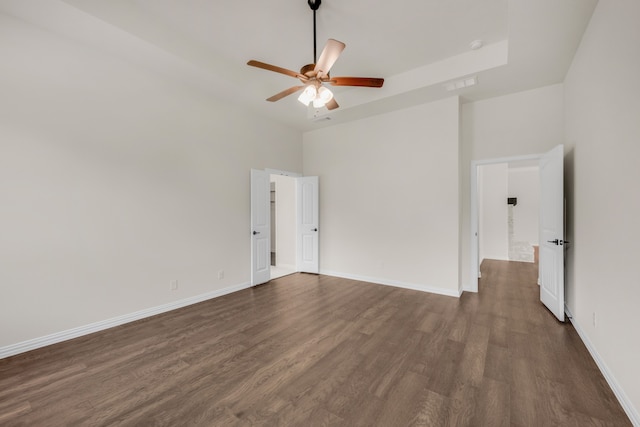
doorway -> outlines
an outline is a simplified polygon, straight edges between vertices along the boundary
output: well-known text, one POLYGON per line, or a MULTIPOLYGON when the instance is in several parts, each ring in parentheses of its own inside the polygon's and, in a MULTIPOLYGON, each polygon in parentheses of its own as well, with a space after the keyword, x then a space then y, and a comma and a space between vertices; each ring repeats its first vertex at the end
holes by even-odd
POLYGON ((478 166, 478 237, 479 266, 486 259, 536 263, 538 258, 539 236, 539 216, 540 176, 538 161, 530 160, 508 162, 482 165, 478 166))
MULTIPOLYGON (((471 166, 471 225, 471 248, 470 283, 468 291, 478 292, 478 280, 480 276, 480 265, 483 259, 488 258, 506 260, 510 259, 510 237, 513 249, 511 253, 512 257, 525 257, 533 262, 535 257, 535 249, 532 244, 527 243, 530 240, 535 244, 537 239, 531 236, 531 230, 523 234, 521 230, 514 228, 515 223, 509 223, 510 212, 512 220, 515 209, 512 203, 519 203, 510 199, 519 197, 509 193, 509 164, 514 171, 520 169, 526 172, 532 172, 539 162, 540 154, 514 157, 484 160, 472 161, 471 166), (527 244, 532 247, 526 249, 527 244)), ((528 206, 526 211, 531 212, 531 206, 528 206)), ((520 208, 524 199, 520 199, 520 208)), ((538 205, 532 208, 538 211, 538 205)), ((530 224, 530 218, 524 222, 530 224)), ((529 205, 531 200, 526 200, 529 205)))
POLYGON ((564 220, 563 169, 564 145, 558 145, 546 153, 523 157, 481 161, 472 161, 471 166, 471 255, 471 271, 469 291, 478 292, 479 264, 480 257, 479 194, 479 169, 481 165, 489 165, 519 161, 536 160, 539 164, 540 187, 539 192, 539 246, 538 281, 540 288, 540 298, 543 304, 561 321, 565 321, 564 304, 564 231, 565 227, 564 220))
POLYGON ((285 276, 296 272, 296 183, 295 178, 289 176, 277 174, 270 174, 271 239, 270 270, 272 279, 285 276))
POLYGON ((250 230, 251 242, 251 287, 267 282, 274 277, 271 273, 272 257, 276 268, 274 273, 278 276, 299 272, 319 274, 319 178, 315 176, 302 177, 298 174, 280 171, 251 169, 250 189, 251 197, 251 226, 250 230), (276 175, 273 200, 275 217, 275 245, 271 245, 272 236, 271 207, 271 175, 276 175), (289 237, 281 237, 287 231, 295 236, 295 244, 292 245, 289 237), (278 209, 279 202, 284 200, 290 208, 278 209), (291 177, 292 181, 278 181, 281 176, 291 177), (292 247, 294 248, 295 262, 290 257, 292 247), (292 182, 294 191, 290 191, 292 182), (296 220, 290 220, 294 215, 296 220))

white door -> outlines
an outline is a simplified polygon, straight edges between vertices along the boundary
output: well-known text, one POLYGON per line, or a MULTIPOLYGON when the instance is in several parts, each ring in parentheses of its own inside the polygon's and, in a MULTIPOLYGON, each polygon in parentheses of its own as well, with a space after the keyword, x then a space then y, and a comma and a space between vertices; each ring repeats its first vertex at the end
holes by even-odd
POLYGON ((561 321, 565 321, 564 310, 564 207, 563 182, 563 145, 560 145, 540 157, 540 228, 539 263, 540 297, 543 304, 561 321))
POLYGON ((297 267, 298 271, 319 274, 319 234, 318 230, 319 206, 318 176, 296 178, 297 198, 297 267))
POLYGON ((270 178, 268 172, 252 169, 251 172, 251 267, 251 285, 254 286, 270 281, 270 178))

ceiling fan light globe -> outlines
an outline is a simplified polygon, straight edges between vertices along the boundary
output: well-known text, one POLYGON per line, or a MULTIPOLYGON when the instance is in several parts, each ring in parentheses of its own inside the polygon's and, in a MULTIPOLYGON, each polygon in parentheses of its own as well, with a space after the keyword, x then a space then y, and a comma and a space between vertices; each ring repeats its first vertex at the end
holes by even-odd
POLYGON ((314 100, 317 96, 317 92, 315 86, 311 85, 308 85, 303 91, 299 97, 298 96, 298 101, 299 101, 306 106, 308 106, 310 102, 314 100))
POLYGON ((304 105, 307 106, 309 105, 311 101, 306 97, 302 94, 298 97, 298 101, 304 105))
POLYGON ((333 97, 333 93, 327 88, 323 86, 321 86, 318 90, 318 98, 322 99, 323 105, 323 106, 330 101, 333 97))

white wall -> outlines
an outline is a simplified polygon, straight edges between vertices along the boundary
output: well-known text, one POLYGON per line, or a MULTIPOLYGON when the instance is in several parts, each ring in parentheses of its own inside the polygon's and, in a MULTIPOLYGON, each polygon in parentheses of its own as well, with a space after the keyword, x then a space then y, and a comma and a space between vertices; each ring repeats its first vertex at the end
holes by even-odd
POLYGON ((483 160, 543 153, 564 142, 563 84, 554 85, 462 105, 461 172, 461 234, 460 263, 462 283, 465 288, 469 288, 470 274, 470 166, 472 160, 483 160))
POLYGON ((640 3, 636 0, 600 0, 565 80, 565 96, 566 136, 569 152, 566 161, 566 186, 568 198, 568 238, 572 243, 567 255, 567 304, 573 315, 575 323, 627 397, 635 417, 635 423, 640 426, 640 365, 637 358, 640 353, 640 309, 640 272, 638 265, 640 258, 640 199, 638 195, 640 148, 640 51, 638 47, 640 42, 640 3), (593 312, 597 317, 596 326, 592 320, 593 312))
POLYGON ((462 105, 464 146, 470 150, 470 159, 477 160, 543 153, 563 142, 564 121, 563 106, 563 84, 558 84, 462 105))
POLYGON ((186 91, 116 58, 89 49, 5 15, 0 15, 0 153, 0 288, 0 348, 5 346, 228 287, 246 284, 249 280, 249 170, 269 167, 295 171, 302 170, 301 134, 239 109, 186 91), (169 291, 169 282, 179 280, 179 290, 169 291), (225 270, 224 280, 218 280, 218 270, 225 270))
POLYGON ((479 212, 479 261, 486 259, 509 260, 507 203, 508 191, 508 166, 505 162, 497 164, 483 165, 478 168, 478 190, 479 212))
POLYGON ((513 240, 519 242, 527 242, 533 245, 538 245, 539 239, 539 208, 540 176, 538 167, 510 167, 508 171, 508 191, 509 197, 517 197, 517 205, 513 207, 513 240))
POLYGON ((458 147, 459 106, 457 97, 310 132, 304 133, 304 174, 320 176, 320 268, 322 272, 350 277, 358 277, 381 283, 390 283, 458 295, 458 176, 459 170, 458 147))
POLYGON ((296 269, 296 197, 295 178, 278 175, 271 175, 271 180, 276 184, 276 228, 277 232, 276 253, 276 262, 277 266, 293 269, 296 269))

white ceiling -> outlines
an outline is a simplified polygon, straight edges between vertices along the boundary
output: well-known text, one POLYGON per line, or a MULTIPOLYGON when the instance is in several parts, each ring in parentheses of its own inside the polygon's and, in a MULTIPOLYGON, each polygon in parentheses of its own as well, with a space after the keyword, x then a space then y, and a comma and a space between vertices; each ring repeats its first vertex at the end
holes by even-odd
POLYGON ((406 0, 400 1, 324 0, 317 14, 318 56, 328 37, 340 40, 347 46, 332 70, 332 75, 384 77, 384 88, 332 88, 341 107, 331 112, 321 111, 320 116, 331 120, 312 121, 294 94, 273 104, 264 99, 299 82, 291 77, 246 66, 250 58, 298 71, 301 66, 313 62, 313 14, 305 0, 0 0, 1 11, 116 55, 217 98, 242 105, 295 128, 306 130, 406 107, 458 94, 465 101, 476 100, 562 82, 597 0, 406 0), (443 84, 469 76, 478 76, 478 85, 451 92, 446 91, 443 84), (484 40, 484 48, 471 50, 469 44, 476 39, 484 40))

